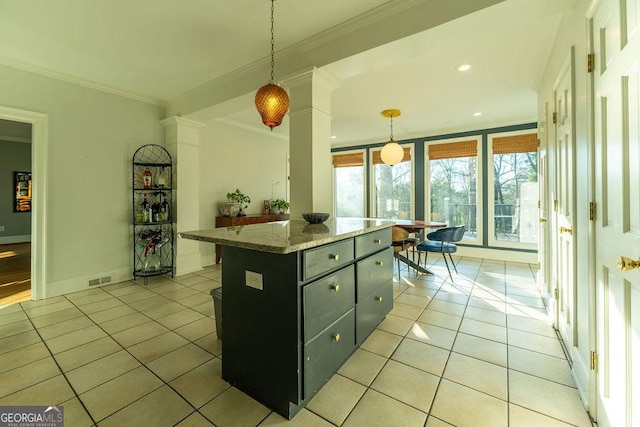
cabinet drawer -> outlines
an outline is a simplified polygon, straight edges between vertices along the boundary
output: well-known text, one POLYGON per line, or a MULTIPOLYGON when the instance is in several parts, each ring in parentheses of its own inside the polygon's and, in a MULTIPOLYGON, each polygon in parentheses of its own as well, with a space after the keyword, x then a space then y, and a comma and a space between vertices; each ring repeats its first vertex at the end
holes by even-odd
POLYGON ((365 297, 362 301, 357 304, 356 309, 356 339, 358 344, 362 343, 379 324, 391 310, 393 306, 393 287, 392 280, 389 281, 373 292, 365 297))
POLYGON ((383 251, 375 254, 356 263, 356 275, 357 279, 356 298, 357 302, 361 301, 368 295, 393 277, 393 248, 388 247, 383 251))
POLYGON ((384 248, 391 246, 391 228, 386 228, 388 229, 379 230, 375 232, 355 237, 355 255, 356 259, 373 253, 379 251, 384 248))
POLYGON ((354 244, 353 239, 348 239, 316 248, 310 249, 303 252, 303 275, 302 280, 306 281, 325 272, 332 270, 353 261, 354 257, 354 244))
POLYGON ((303 287, 304 341, 308 341, 332 323, 339 317, 355 305, 355 267, 352 265, 343 269, 338 272, 303 287))
POLYGON ((311 341, 304 346, 304 399, 310 396, 322 387, 327 380, 331 377, 355 349, 355 309, 353 308, 324 330, 311 341))

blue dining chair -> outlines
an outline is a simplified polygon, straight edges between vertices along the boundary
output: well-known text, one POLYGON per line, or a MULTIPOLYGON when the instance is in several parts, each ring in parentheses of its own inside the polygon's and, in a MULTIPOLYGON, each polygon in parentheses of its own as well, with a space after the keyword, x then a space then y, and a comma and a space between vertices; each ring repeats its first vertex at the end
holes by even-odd
POLYGON ((464 224, 459 226, 449 227, 442 228, 427 234, 427 240, 417 245, 418 255, 418 265, 420 265, 421 259, 421 253, 425 251, 425 266, 428 252, 437 252, 442 254, 451 280, 453 280, 446 256, 447 252, 457 274, 457 268, 451 255, 457 251, 457 247, 456 243, 463 239, 465 228, 464 224))

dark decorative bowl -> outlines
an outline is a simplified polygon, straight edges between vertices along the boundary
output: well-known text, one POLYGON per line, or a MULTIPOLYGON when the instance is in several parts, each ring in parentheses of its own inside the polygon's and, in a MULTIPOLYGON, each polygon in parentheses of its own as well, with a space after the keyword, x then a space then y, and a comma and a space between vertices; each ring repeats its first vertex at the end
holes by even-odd
POLYGON ((329 218, 330 214, 328 213, 303 213, 302 216, 306 221, 312 224, 319 224, 324 222, 329 218))

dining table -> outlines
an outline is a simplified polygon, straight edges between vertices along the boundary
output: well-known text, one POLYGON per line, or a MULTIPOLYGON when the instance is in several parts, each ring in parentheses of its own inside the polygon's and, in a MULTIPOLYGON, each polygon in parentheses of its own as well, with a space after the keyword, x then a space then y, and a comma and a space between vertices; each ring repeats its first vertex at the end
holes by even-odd
MULTIPOLYGON (((424 240, 424 229, 436 229, 445 227, 448 225, 443 222, 438 222, 418 220, 408 219, 396 219, 394 222, 395 226, 405 229, 411 234, 417 234, 420 240, 424 240)), ((394 252, 394 257, 419 272, 426 274, 433 274, 433 272, 409 259, 400 252, 394 252)))

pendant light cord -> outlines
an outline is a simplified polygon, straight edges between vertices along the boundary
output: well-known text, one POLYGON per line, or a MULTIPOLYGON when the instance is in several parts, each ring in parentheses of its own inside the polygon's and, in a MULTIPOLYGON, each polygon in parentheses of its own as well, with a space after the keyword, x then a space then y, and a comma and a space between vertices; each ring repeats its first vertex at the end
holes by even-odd
POLYGON ((391 115, 390 120, 390 140, 393 140, 393 115, 391 115))
POLYGON ((274 1, 276 0, 271 0, 271 54, 271 81, 274 82, 274 1))

